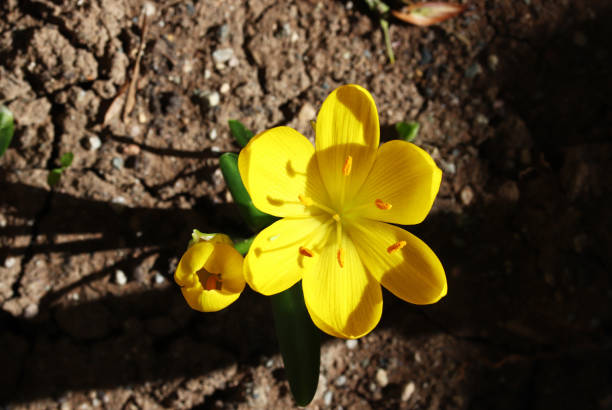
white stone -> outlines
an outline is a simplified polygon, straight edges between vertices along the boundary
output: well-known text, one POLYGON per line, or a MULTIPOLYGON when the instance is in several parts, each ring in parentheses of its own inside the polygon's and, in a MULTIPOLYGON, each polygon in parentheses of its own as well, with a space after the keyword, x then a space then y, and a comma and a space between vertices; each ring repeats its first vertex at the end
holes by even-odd
POLYGON ((376 380, 378 384, 382 387, 383 387, 387 386, 389 382, 387 373, 384 369, 380 368, 377 371, 376 376, 376 380))
POLYGON ((221 64, 229 61, 234 55, 234 50, 231 48, 225 48, 223 49, 219 49, 215 50, 212 54, 213 59, 217 64, 221 64))
POLYGON ((230 87, 229 83, 223 83, 220 88, 220 93, 222 94, 226 94, 230 91, 230 87))
POLYGON ((354 339, 350 339, 345 341, 347 348, 352 350, 358 347, 358 340, 354 339))
POLYGON ((212 141, 216 140, 218 135, 216 128, 214 128, 210 130, 209 135, 209 139, 212 141))
POLYGON ((121 286, 125 285, 127 282, 127 278, 125 274, 122 270, 116 270, 115 273, 115 283, 121 286))
POLYGON ((14 266, 15 266, 16 262, 17 262, 16 258, 12 257, 7 257, 4 262, 4 267, 8 269, 14 266))
POLYGON ((155 284, 160 285, 167 281, 166 280, 164 276, 159 273, 156 273, 154 277, 155 284))
POLYGON ((333 392, 330 390, 328 390, 324 395, 323 399, 326 406, 330 406, 332 402, 333 398, 333 392))
POLYGON ((220 101, 220 96, 218 92, 214 91, 209 93, 205 94, 205 98, 209 107, 214 107, 219 105, 220 101))
POLYGON ((411 381, 412 382, 407 383, 402 391, 401 400, 405 402, 409 400, 414 393, 416 389, 415 383, 411 381))

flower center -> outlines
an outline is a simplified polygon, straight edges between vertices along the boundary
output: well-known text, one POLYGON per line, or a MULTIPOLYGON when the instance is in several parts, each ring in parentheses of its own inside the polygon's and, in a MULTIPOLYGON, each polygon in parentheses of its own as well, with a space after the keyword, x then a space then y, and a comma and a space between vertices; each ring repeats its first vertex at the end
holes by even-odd
POLYGON ((222 283, 221 274, 216 274, 209 272, 203 267, 199 270, 196 273, 200 282, 205 290, 222 290, 222 283))

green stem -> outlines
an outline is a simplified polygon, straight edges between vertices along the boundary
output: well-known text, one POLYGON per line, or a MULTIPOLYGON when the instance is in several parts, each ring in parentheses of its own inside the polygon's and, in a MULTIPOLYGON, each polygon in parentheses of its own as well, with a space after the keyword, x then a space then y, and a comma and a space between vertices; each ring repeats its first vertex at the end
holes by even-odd
POLYGON ((255 238, 255 236, 252 236, 252 237, 236 241, 235 240, 234 246, 237 251, 242 255, 245 256, 248 251, 251 245, 255 238))
POLYGON ((387 20, 383 18, 380 19, 380 24, 383 31, 385 42, 386 50, 389 58, 390 64, 394 64, 395 60, 394 52, 393 51, 390 36, 389 28, 389 24, 387 20))

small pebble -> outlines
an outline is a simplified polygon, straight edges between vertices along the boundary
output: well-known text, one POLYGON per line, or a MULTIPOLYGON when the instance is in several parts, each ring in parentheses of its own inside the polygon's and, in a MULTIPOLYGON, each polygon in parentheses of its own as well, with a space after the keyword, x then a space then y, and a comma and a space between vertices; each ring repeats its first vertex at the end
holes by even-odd
POLYGON ((117 285, 122 286, 126 284, 127 282, 127 278, 125 274, 122 270, 116 270, 115 273, 115 281, 117 285))
POLYGON ((134 144, 129 144, 124 148, 124 152, 126 155, 133 156, 138 155, 140 152, 140 148, 138 145, 134 144))
POLYGON ((119 170, 123 168, 124 162, 122 158, 120 157, 113 157, 111 161, 112 166, 116 169, 119 170))
POLYGON ((228 63, 229 67, 234 68, 238 66, 239 66, 240 63, 237 57, 235 56, 233 56, 229 61, 228 63))
POLYGON ((206 69, 204 71, 204 79, 206 79, 206 80, 211 78, 212 74, 212 72, 210 70, 206 69))
POLYGON ((208 138, 212 141, 216 140, 218 135, 216 128, 213 128, 209 133, 208 138))
POLYGON ((25 318, 30 319, 34 317, 38 314, 39 309, 37 304, 30 304, 25 308, 24 313, 25 318))
POLYGON ((333 398, 333 392, 329 390, 324 394, 324 395, 323 399, 326 406, 330 406, 332 402, 333 398))
POLYGON ((166 282, 166 278, 161 274, 160 273, 156 273, 154 277, 154 280, 155 284, 159 285, 164 283, 166 282))
POLYGON ((225 48, 223 49, 219 49, 215 50, 212 54, 213 60, 218 64, 222 64, 228 62, 234 55, 234 50, 231 48, 225 48))
POLYGON ((378 384, 382 387, 383 387, 387 386, 389 382, 387 372, 383 369, 381 368, 377 370, 376 376, 376 380, 378 384))
POLYGON ((465 76, 468 78, 473 78, 475 77, 482 72, 482 69, 480 65, 481 64, 475 63, 474 64, 468 67, 465 71, 465 76))
POLYGON ((410 383, 406 384, 402 392, 401 399, 401 400, 405 402, 409 400, 414 393, 416 389, 415 383, 413 382, 408 382, 410 383))
POLYGON ((308 102, 303 105, 298 113, 298 120, 301 122, 307 122, 315 118, 317 113, 315 108, 308 102))
POLYGON ((274 363, 273 359, 268 359, 270 360, 267 360, 265 365, 267 369, 268 368, 272 368, 274 364, 274 363))
POLYGON ((461 191, 460 195, 462 203, 467 206, 471 204, 474 198, 474 193, 471 187, 469 186, 465 186, 461 191))
POLYGON ((488 65, 491 70, 494 71, 497 69, 499 63, 499 59, 497 55, 493 54, 490 54, 488 58, 488 65))
POLYGON ((347 379, 345 375, 340 375, 335 381, 336 386, 344 386, 346 383, 347 379))
POLYGON ((7 257, 4 262, 4 267, 8 269, 14 266, 15 266, 16 262, 17 262, 16 258, 12 257, 7 257))
POLYGON ((209 93, 204 94, 204 97, 208 107, 214 107, 219 105, 220 101, 220 96, 218 92, 214 91, 209 93))
POLYGON ((345 341, 347 348, 352 350, 356 348, 357 348, 358 344, 358 340, 354 339, 350 339, 345 341))
POLYGON ((95 136, 90 136, 92 137, 88 137, 83 140, 83 144, 84 148, 90 151, 95 151, 99 149, 101 147, 102 143, 99 137, 95 136))
POLYGON ((484 114, 480 113, 478 113, 475 120, 476 120, 476 123, 482 125, 487 125, 489 124, 489 120, 484 114))
POLYGON ((223 83, 220 88, 220 93, 222 94, 226 94, 230 91, 230 87, 229 83, 223 83))
POLYGON ((149 17, 153 16, 156 12, 156 8, 154 4, 150 2, 145 2, 143 8, 145 13, 147 17, 149 17))
POLYGON ((228 24, 224 24, 220 26, 217 31, 217 39, 221 42, 225 41, 227 38, 229 34, 229 26, 228 24))
POLYGON ((417 363, 421 363, 422 361, 422 360, 421 356, 419 352, 415 352, 414 354, 414 358, 417 363))

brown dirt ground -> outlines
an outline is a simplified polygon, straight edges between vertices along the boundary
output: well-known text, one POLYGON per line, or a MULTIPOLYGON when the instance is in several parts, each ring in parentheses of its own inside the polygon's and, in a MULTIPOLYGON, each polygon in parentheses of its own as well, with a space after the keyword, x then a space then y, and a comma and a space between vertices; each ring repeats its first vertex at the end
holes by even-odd
POLYGON ((0 402, 10 409, 289 408, 293 406, 274 338, 268 301, 250 290, 223 313, 202 315, 189 310, 170 277, 192 229, 243 233, 218 168, 218 153, 239 150, 228 134, 227 120, 236 117, 257 132, 284 123, 312 137, 308 123, 327 94, 341 83, 358 83, 371 90, 377 103, 384 135, 391 139, 396 121, 417 120, 423 126, 416 143, 431 152, 445 174, 432 214, 413 230, 438 253, 448 273, 449 295, 433 307, 412 307, 386 293, 383 318, 378 328, 355 345, 329 338, 323 344, 320 386, 311 408, 376 409, 612 409, 612 265, 611 212, 612 126, 611 9, 608 0, 470 0, 463 16, 427 29, 396 23, 390 28, 398 63, 387 64, 381 32, 357 2, 248 0, 160 1, 152 15, 139 72, 134 110, 124 123, 118 116, 103 124, 110 106, 131 74, 140 42, 141 0, 6 0, 0 6, 0 102, 14 111, 17 128, 11 147, 0 161, 0 402), (76 157, 55 190, 46 186, 46 174, 68 150, 76 157), (224 48, 232 51, 222 63, 214 59, 224 48), (116 280, 119 269, 127 275, 127 284, 116 280), (209 104, 211 93, 218 93, 220 104, 209 104))

